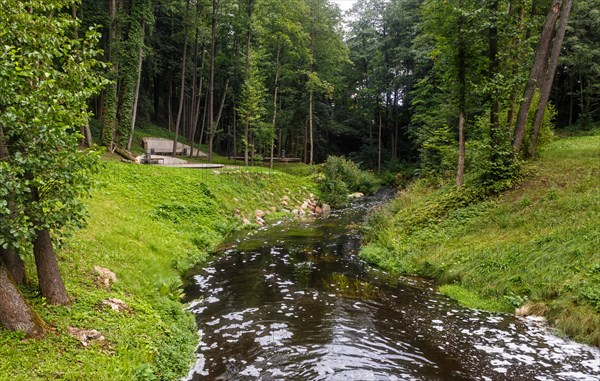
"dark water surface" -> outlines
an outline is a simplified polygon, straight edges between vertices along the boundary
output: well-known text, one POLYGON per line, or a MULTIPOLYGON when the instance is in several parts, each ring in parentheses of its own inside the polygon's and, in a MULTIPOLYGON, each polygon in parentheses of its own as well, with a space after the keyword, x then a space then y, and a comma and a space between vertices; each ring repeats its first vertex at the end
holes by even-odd
POLYGON ((187 379, 192 380, 529 380, 600 380, 600 350, 561 339, 553 335, 543 322, 464 308, 433 290, 427 282, 405 279, 392 279, 385 273, 370 268, 356 257, 360 239, 354 227, 376 201, 367 200, 326 219, 287 222, 234 237, 229 248, 220 252, 208 266, 197 270, 186 290, 192 311, 196 314, 202 340, 198 348, 198 360, 187 379))

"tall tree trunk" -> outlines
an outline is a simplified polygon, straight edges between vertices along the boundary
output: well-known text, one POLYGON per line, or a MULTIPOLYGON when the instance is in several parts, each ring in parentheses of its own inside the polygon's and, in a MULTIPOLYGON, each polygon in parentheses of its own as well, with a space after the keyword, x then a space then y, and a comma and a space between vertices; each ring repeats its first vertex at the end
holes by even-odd
MULTIPOLYGON (((491 21, 489 31, 489 60, 488 77, 492 84, 492 89, 489 96, 490 108, 490 129, 489 133, 490 141, 490 160, 492 164, 495 168, 500 159, 499 147, 501 146, 502 135, 500 130, 499 113, 499 93, 497 85, 494 82, 495 76, 499 68, 498 53, 498 30, 494 21, 491 21)), ((498 11, 498 0, 494 0, 491 6, 491 12, 494 16, 498 11)))
POLYGON ((172 110, 173 96, 173 80, 172 75, 170 75, 169 84, 169 89, 167 101, 168 125, 168 129, 169 131, 173 131, 173 114, 172 110))
POLYGON ((575 91, 573 83, 573 76, 569 74, 569 82, 570 94, 569 115, 569 126, 572 126, 573 122, 574 114, 574 109, 575 99, 574 101, 575 95, 575 91))
POLYGON ((127 150, 130 151, 132 145, 133 137, 137 115, 137 104, 138 106, 142 70, 143 56, 143 52, 145 33, 145 24, 142 16, 141 25, 141 39, 139 47, 138 45, 137 77, 135 85, 134 98, 131 113, 132 112, 130 133, 127 145, 127 150))
MULTIPOLYGON (((210 154, 213 150, 214 138, 216 135, 224 107, 228 89, 229 79, 228 77, 225 84, 224 91, 219 108, 215 122, 211 125, 211 129, 209 132, 209 137, 208 148, 210 154)), ((209 156, 209 162, 212 160, 209 156)))
MULTIPOLYGON (((13 250, 2 248, 0 245, 0 263, 3 262, 6 266, 8 271, 9 271, 13 281, 17 284, 21 284, 24 280, 25 276, 25 270, 23 261, 17 252, 16 254, 13 250)), ((0 125, 0 161, 8 157, 9 156, 8 143, 3 133, 3 129, 0 125)), ((5 198, 8 207, 12 214, 15 211, 14 194, 9 193, 5 198)))
POLYGON ((313 93, 312 89, 309 93, 309 135, 310 145, 309 164, 313 166, 314 154, 314 146, 313 125, 313 93))
MULTIPOLYGON (((248 153, 249 147, 249 121, 247 116, 243 120, 244 136, 244 165, 248 167, 249 161, 248 153)), ((245 72, 245 81, 249 81, 250 56, 251 44, 252 34, 250 25, 248 25, 247 39, 246 44, 246 49, 245 72)), ((250 16, 251 12, 249 8, 248 22, 251 23, 250 16)))
POLYGON ((40 338, 44 336, 45 330, 44 324, 36 313, 26 301, 14 284, 4 264, 0 261, 0 322, 6 329, 16 331, 16 330, 25 332, 29 337, 36 338, 40 338))
POLYGON ((524 93, 523 99, 518 114, 514 132, 513 147, 516 155, 519 155, 524 136, 525 129, 532 100, 539 81, 546 67, 554 30, 561 6, 561 0, 553 0, 544 25, 542 33, 528 81, 524 93))
POLYGON ((184 44, 182 62, 181 71, 180 94, 179 105, 177 117, 175 127, 175 134, 173 142, 173 148, 172 153, 175 158, 177 152, 178 138, 180 126, 185 98, 185 82, 186 66, 187 56, 188 34, 187 32, 189 12, 190 0, 186 0, 186 5, 184 25, 184 44))
POLYGON ((192 93, 191 96, 191 108, 189 122, 190 122, 188 130, 188 141, 190 141, 191 146, 190 158, 192 155, 194 142, 194 138, 195 130, 197 125, 196 102, 196 97, 200 98, 200 93, 201 89, 197 91, 198 64, 198 39, 199 29, 198 26, 195 30, 193 61, 192 93))
POLYGON ((89 122, 89 121, 90 120, 86 121, 86 125, 84 127, 84 134, 87 147, 90 148, 93 146, 93 140, 89 122))
MULTIPOLYGON (((203 85, 203 78, 201 75, 200 80, 198 87, 198 90, 196 102, 195 106, 193 106, 194 110, 193 115, 192 137, 191 140, 192 146, 194 144, 197 133, 198 127, 198 120, 200 113, 200 105, 202 98, 201 94, 203 85)), ((198 149, 197 153, 199 157, 199 153, 201 146, 201 140, 199 140, 198 145, 198 149)), ((206 97, 205 100, 205 104, 204 111, 206 111, 206 97)), ((201 72, 204 64, 204 60, 202 63, 201 72)), ((192 155, 193 147, 190 154, 190 158, 192 155)), ((204 114, 203 117, 204 119, 204 114)))
MULTIPOLYGON (((459 140, 458 159, 456 181, 457 188, 459 188, 463 185, 465 166, 465 135, 466 113, 466 80, 465 65, 466 57, 464 42, 462 36, 464 25, 464 16, 460 15, 458 21, 458 66, 459 70, 458 74, 459 96, 459 140)), ((460 11, 462 7, 462 0, 459 0, 458 5, 460 11)))
POLYGON ((308 117, 306 121, 305 120, 304 139, 303 156, 304 160, 303 161, 308 164, 308 117))
POLYGON ((105 104, 103 108, 101 138, 103 144, 106 144, 111 152, 114 147, 114 143, 117 127, 117 112, 119 64, 118 66, 117 33, 118 24, 117 13, 117 0, 109 0, 109 15, 110 19, 109 23, 108 40, 108 62, 112 63, 110 70, 110 78, 113 82, 108 87, 106 91, 105 104))
MULTIPOLYGON (((199 139, 199 150, 204 138, 204 135, 207 122, 208 114, 209 93, 208 87, 206 91, 205 100, 203 114, 202 118, 201 129, 199 139)), ((199 156, 199 151, 198 149, 197 156, 199 156)))
POLYGON ((36 236, 33 243, 34 253, 38 277, 42 296, 46 297, 50 304, 57 305, 64 305, 69 304, 69 299, 59 270, 57 257, 52 244, 49 230, 44 229, 36 231, 36 236))
POLYGON ((549 62, 540 87, 540 97, 533 124, 533 132, 530 150, 530 156, 536 157, 537 144, 539 133, 549 99, 555 75, 559 60, 560 53, 567 27, 569 17, 572 6, 573 0, 565 0, 560 15, 560 21, 555 36, 549 62))
MULTIPOLYGON (((513 77, 517 77, 519 72, 519 60, 523 61, 525 55, 523 49, 524 42, 523 41, 527 39, 522 37, 523 32, 525 29, 525 7, 522 5, 518 5, 518 36, 511 43, 516 46, 514 55, 511 62, 512 68, 512 73, 513 77)), ((515 88, 511 93, 509 104, 509 108, 507 112, 507 125, 512 126, 514 122, 515 110, 517 107, 517 102, 518 92, 515 88)), ((512 13, 513 6, 509 12, 512 13)))
POLYGON ((0 247, 0 263, 4 263, 6 269, 9 273, 13 282, 18 285, 24 283, 25 277, 25 270, 24 263, 22 259, 19 254, 12 250, 0 247))
POLYGON ((237 161, 237 115, 235 101, 233 103, 233 111, 234 109, 233 116, 233 151, 234 163, 238 162, 237 161))
POLYGON ((379 119, 378 138, 378 157, 377 170, 378 176, 381 172, 381 162, 382 142, 382 116, 380 111, 379 119))
MULTIPOLYGON (((276 68, 274 86, 273 109, 273 113, 272 124, 274 136, 275 136, 276 128, 277 106, 277 100, 279 88, 279 76, 280 68, 279 63, 280 59, 281 47, 278 43, 276 54, 276 68)), ((273 170, 274 142, 275 140, 274 137, 271 143, 270 160, 270 170, 273 170)))
MULTIPOLYGON (((218 2, 214 0, 212 2, 211 36, 211 44, 210 63, 209 86, 208 111, 208 131, 209 133, 213 130, 214 116, 214 98, 215 76, 215 65, 216 43, 216 34, 217 12, 218 2)), ((209 134, 208 161, 212 162, 212 138, 209 134)))

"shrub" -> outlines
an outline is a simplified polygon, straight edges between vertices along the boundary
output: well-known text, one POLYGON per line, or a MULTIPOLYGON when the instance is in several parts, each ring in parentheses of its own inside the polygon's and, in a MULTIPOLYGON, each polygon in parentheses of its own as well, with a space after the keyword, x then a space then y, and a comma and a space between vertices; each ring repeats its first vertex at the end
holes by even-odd
POLYGON ((360 170, 355 163, 342 157, 334 156, 329 156, 327 160, 321 167, 317 178, 318 188, 322 201, 336 207, 343 206, 347 201, 347 196, 349 192, 359 192, 367 194, 372 194, 379 188, 379 182, 375 175, 370 172, 360 170))

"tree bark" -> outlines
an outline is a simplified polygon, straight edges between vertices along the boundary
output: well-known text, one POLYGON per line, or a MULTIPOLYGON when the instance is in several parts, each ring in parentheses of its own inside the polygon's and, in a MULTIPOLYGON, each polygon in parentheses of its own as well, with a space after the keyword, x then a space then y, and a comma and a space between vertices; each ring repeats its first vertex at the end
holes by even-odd
POLYGON ((182 62, 181 73, 180 94, 179 105, 175 128, 175 134, 173 142, 173 148, 172 153, 174 157, 176 156, 178 139, 179 132, 182 114, 185 95, 185 79, 186 69, 187 53, 188 35, 187 31, 188 23, 190 0, 186 0, 186 5, 184 25, 184 44, 182 62))
MULTIPOLYGON (((0 265, 3 261, 13 280, 17 284, 23 283, 25 276, 25 271, 24 264, 20 256, 15 252, 9 249, 5 249, 0 246, 0 265)), ((9 155, 8 144, 3 133, 3 129, 0 125, 0 160, 6 159, 9 155)), ((6 196, 6 198, 9 210, 13 213, 15 210, 15 205, 14 194, 10 193, 6 196)))
POLYGON ((561 0, 553 0, 544 25, 542 33, 528 81, 524 93, 523 99, 518 114, 514 132, 513 147, 515 155, 519 155, 524 136, 525 129, 532 100, 539 81, 543 72, 546 67, 553 34, 561 6, 561 0))
POLYGON ((22 331, 26 333, 28 337, 39 339, 44 336, 45 330, 44 324, 36 313, 26 301, 14 284, 5 266, 0 261, 0 322, 6 329, 14 331, 22 331))
MULTIPOLYGON (((228 89, 229 79, 227 79, 225 85, 218 113, 217 112, 217 117, 215 121, 211 126, 211 130, 209 136, 208 149, 211 154, 213 149, 214 138, 218 129, 218 128, 224 107, 226 99, 228 89)), ((212 160, 209 158, 209 162, 212 160)))
POLYGON ((199 157, 200 148, 203 140, 204 140, 205 126, 206 128, 208 110, 209 96, 209 90, 207 87, 205 98, 203 114, 202 119, 201 129, 199 139, 198 149, 197 153, 197 157, 199 157))
POLYGON ((312 89, 309 93, 309 135, 310 145, 309 164, 313 166, 314 154, 314 147, 313 126, 313 93, 312 89))
MULTIPOLYGON (((243 122, 244 136, 244 165, 248 167, 249 161, 248 153, 249 147, 249 122, 248 117, 245 117, 243 122)), ((246 50, 245 73, 245 81, 249 80, 250 57, 251 43, 252 35, 251 28, 249 24, 248 26, 247 38, 246 45, 246 50)), ((251 14, 251 11, 249 7, 248 12, 248 22, 250 25, 251 20, 250 18, 251 14)))
MULTIPOLYGON (((277 105, 277 100, 279 88, 279 80, 280 64, 279 66, 280 59, 281 47, 278 43, 276 55, 276 68, 274 84, 273 110, 273 115, 272 122, 274 136, 276 129, 277 105)), ((270 162, 270 170, 273 170, 274 142, 275 140, 274 137, 271 143, 270 162)))
MULTIPOLYGON (((523 47, 523 40, 528 39, 521 37, 525 29, 525 7, 522 5, 518 5, 518 36, 510 44, 515 46, 513 58, 511 59, 512 71, 512 76, 517 77, 519 70, 519 61, 523 61, 525 55, 523 47)), ((515 88, 511 93, 510 97, 509 106, 507 113, 507 121, 505 125, 512 126, 514 122, 515 110, 517 107, 517 102, 518 92, 515 88)), ((512 13, 512 5, 510 13, 512 13)))
POLYGON ((381 172, 381 163, 382 143, 382 120, 381 111, 379 117, 378 139, 378 157, 377 170, 378 176, 381 172))
POLYGON ((49 303, 55 305, 65 305, 70 303, 59 269, 57 257, 52 244, 49 230, 43 229, 37 231, 33 244, 34 249, 34 253, 40 289, 42 296, 46 297, 49 303))
POLYGON ((169 131, 173 131, 173 114, 172 110, 173 96, 173 79, 171 74, 169 77, 169 89, 167 101, 168 124, 168 129, 169 131))
MULTIPOLYGON (((489 133, 490 141, 490 161, 493 168, 494 164, 499 162, 500 158, 499 148, 502 137, 500 132, 499 111, 499 94, 497 86, 493 83, 497 72, 499 68, 498 53, 498 30, 493 20, 490 24, 489 33, 489 60, 488 77, 492 84, 492 90, 489 97, 490 105, 490 129, 489 133)), ((498 0, 492 2, 491 9, 492 14, 497 14, 498 10, 498 0)))
MULTIPOLYGON (((191 147, 190 157, 192 157, 193 148, 194 142, 194 136, 196 131, 197 123, 196 98, 200 98, 199 91, 200 93, 201 89, 197 91, 198 63, 198 38, 199 28, 196 26, 194 42, 193 63, 192 91, 191 98, 191 108, 189 122, 190 120, 189 127, 188 141, 190 141, 191 147)), ((199 107, 199 100, 198 105, 199 107)))
POLYGON ((90 148, 93 146, 93 140, 89 122, 89 119, 84 127, 84 129, 85 139, 87 143, 87 147, 90 148))
MULTIPOLYGON (((458 20, 458 64, 459 69, 458 73, 459 95, 459 143, 456 182, 457 189, 463 185, 465 166, 465 139, 466 109, 466 93, 465 52, 464 42, 462 38, 462 32, 464 25, 464 17, 461 15, 458 20)), ((459 0, 458 4, 459 10, 462 6, 462 1, 459 0)))
MULTIPOLYGON (((215 65, 216 43, 217 8, 218 4, 216 0, 212 0, 211 37, 210 67, 209 82, 208 115, 208 132, 212 131, 214 120, 214 98, 215 76, 215 65)), ((208 151, 208 162, 212 162, 212 147, 209 143, 208 151)), ((209 136, 209 142, 211 141, 211 136, 209 136)))
POLYGON ((118 75, 119 69, 117 53, 117 30, 118 26, 117 11, 117 0, 109 0, 109 14, 110 20, 109 22, 108 41, 109 46, 108 51, 108 62, 112 63, 110 70, 110 75, 113 82, 107 87, 105 100, 106 104, 103 108, 101 137, 102 143, 106 144, 111 153, 114 147, 114 141, 117 128, 117 113, 118 91, 118 75), (109 137, 105 136, 109 133, 109 137))
POLYGON ((233 110, 234 108, 233 117, 233 151, 234 163, 237 163, 237 115, 235 101, 233 103, 233 110))
MULTIPOLYGON (((192 136, 191 141, 192 145, 194 144, 197 133, 198 127, 198 120, 200 113, 200 105, 202 98, 201 94, 203 85, 203 77, 200 77, 200 81, 198 87, 198 91, 196 103, 193 107, 194 107, 193 117, 192 136)), ((197 152, 199 157, 199 153, 201 146, 201 137, 198 143, 198 150, 197 152)), ((193 147, 189 156, 192 157, 193 147)), ((204 111, 206 111, 206 102, 205 104, 204 111)), ((204 62, 203 61, 202 66, 203 66, 204 62)), ((201 69, 202 72, 202 67, 201 69)), ((204 114, 203 117, 204 119, 204 114)))
POLYGON ((533 132, 530 150, 530 155, 535 158, 537 149, 537 142, 541 126, 549 99, 555 75, 559 60, 560 53, 566 31, 573 0, 565 0, 561 12, 558 28, 555 36, 548 66, 540 88, 540 97, 533 124, 533 132))
POLYGON ((139 99, 140 86, 141 80, 143 57, 143 50, 145 31, 145 25, 142 17, 141 24, 141 41, 138 50, 137 80, 135 84, 134 99, 131 112, 132 112, 131 125, 130 133, 127 145, 127 150, 130 151, 133 139, 137 114, 137 107, 139 99))
POLYGON ((305 122, 303 151, 303 159, 304 163, 308 164, 308 117, 307 120, 305 122))
POLYGON ((13 282, 18 285, 24 283, 25 277, 25 270, 24 263, 21 257, 17 253, 12 250, 6 249, 0 247, 0 263, 4 264, 13 282))

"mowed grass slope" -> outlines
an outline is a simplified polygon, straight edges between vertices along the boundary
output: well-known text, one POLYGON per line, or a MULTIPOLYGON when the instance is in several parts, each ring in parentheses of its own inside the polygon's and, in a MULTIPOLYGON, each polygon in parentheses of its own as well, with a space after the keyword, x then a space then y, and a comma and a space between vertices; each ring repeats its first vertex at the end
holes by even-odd
POLYGON ((419 182, 403 193, 390 207, 373 215, 367 229, 369 244, 361 251, 364 258, 385 268, 404 273, 424 275, 438 280, 442 291, 471 307, 503 311, 511 311, 520 306, 527 306, 524 312, 543 315, 562 332, 578 340, 600 346, 600 136, 560 138, 543 152, 540 159, 528 164, 525 178, 519 186, 494 199, 452 208, 434 220, 416 227, 405 225, 416 215, 429 213, 450 190, 431 190, 419 182))
MULTIPOLYGON (((263 169, 226 170, 216 173, 211 170, 183 169, 127 164, 108 160, 101 172, 98 188, 90 201, 89 227, 76 233, 59 252, 61 270, 69 295, 74 300, 70 307, 49 306, 35 292, 35 270, 29 257, 29 271, 34 286, 25 290, 42 317, 51 327, 45 339, 39 341, 25 340, 21 334, 0 331, 0 380, 177 380, 188 371, 198 337, 193 316, 182 311, 180 274, 192 265, 205 260, 209 251, 222 241, 229 232, 243 227, 239 215, 254 221, 255 210, 279 207, 282 196, 289 196, 291 205, 306 198, 311 191, 308 179, 275 172, 270 174, 263 169), (117 275, 119 281, 109 291, 95 285, 94 265, 108 268, 117 275), (85 346, 69 334, 69 327, 98 330, 105 338, 85 346), (101 303, 108 298, 122 299, 130 308, 124 312, 115 312, 101 303)), ((284 216, 276 213, 266 216, 267 222, 284 216)))

